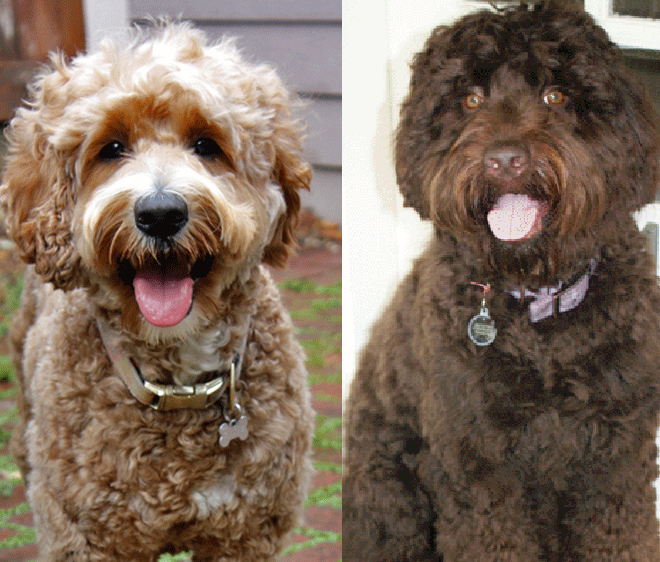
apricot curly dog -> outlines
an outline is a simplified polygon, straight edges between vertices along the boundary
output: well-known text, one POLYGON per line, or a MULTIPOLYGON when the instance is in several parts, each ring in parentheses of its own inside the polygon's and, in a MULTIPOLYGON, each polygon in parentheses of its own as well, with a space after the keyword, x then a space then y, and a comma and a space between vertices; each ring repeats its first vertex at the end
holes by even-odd
POLYGON ((276 289, 262 263, 283 266, 293 241, 292 232, 300 205, 298 190, 309 186, 310 169, 300 157, 300 123, 289 114, 292 98, 269 67, 246 64, 230 40, 210 46, 201 33, 183 24, 156 23, 156 29, 142 34, 125 48, 106 42, 99 52, 66 62, 57 56, 34 83, 28 107, 19 110, 9 129, 10 155, 1 190, 9 231, 30 266, 12 334, 14 359, 21 387, 19 424, 12 445, 27 483, 42 561, 155 561, 160 553, 194 550, 193 561, 271 562, 299 518, 311 471, 309 456, 313 419, 302 354, 276 289))
POLYGON ((532 562, 660 562, 659 528, 655 513, 656 435, 660 405, 660 292, 653 259, 630 213, 653 200, 658 183, 659 135, 654 113, 645 94, 624 69, 620 52, 587 14, 566 2, 550 2, 471 14, 449 27, 436 29, 413 62, 410 92, 403 104, 396 142, 396 170, 406 204, 434 223, 436 235, 399 288, 364 349, 348 403, 344 503, 344 561, 532 562))

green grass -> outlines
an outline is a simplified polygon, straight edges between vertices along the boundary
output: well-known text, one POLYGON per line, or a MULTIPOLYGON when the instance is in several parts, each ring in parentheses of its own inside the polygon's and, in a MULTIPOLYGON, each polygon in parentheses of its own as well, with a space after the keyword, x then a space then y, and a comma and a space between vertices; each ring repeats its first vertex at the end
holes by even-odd
POLYGON ((338 371, 325 375, 318 375, 310 373, 309 378, 309 383, 311 387, 322 382, 326 382, 330 383, 341 384, 342 378, 341 372, 338 367, 338 371))
POLYGON ((283 556, 311 548, 320 544, 326 543, 341 542, 341 534, 329 531, 302 528, 295 531, 305 536, 310 537, 310 540, 302 543, 291 545, 283 551, 283 556))
POLYGON ((181 562, 189 560, 192 553, 188 553, 184 552, 185 553, 180 553, 176 555, 164 554, 159 558, 159 562, 181 562))
POLYGON ((308 366, 314 366, 321 367, 325 365, 328 356, 332 354, 341 354, 341 334, 327 331, 320 331, 309 339, 301 339, 300 342, 305 350, 307 357, 308 366))
POLYGON ((341 418, 328 417, 320 415, 317 416, 317 426, 313 440, 314 447, 324 449, 331 449, 337 451, 341 451, 342 447, 342 443, 341 430, 342 422, 341 418))
POLYGON ((334 297, 341 297, 342 292, 341 281, 328 285, 320 285, 310 280, 288 280, 279 284, 280 289, 286 289, 300 293, 314 293, 318 295, 324 295, 334 297))
POLYGON ((341 281, 330 285, 320 285, 308 280, 292 280, 280 283, 279 287, 284 290, 288 290, 300 294, 311 294, 319 296, 319 298, 312 299, 302 308, 290 310, 290 315, 293 320, 322 320, 325 322, 341 324, 342 319, 341 314, 329 314, 328 311, 339 308, 340 310, 342 304, 341 295, 341 281))
MULTIPOLYGON (((340 366, 336 365, 336 357, 341 354, 340 315, 327 312, 341 307, 341 282, 329 285, 321 285, 308 281, 288 281, 280 284, 282 291, 291 291, 294 302, 291 313, 293 320, 322 320, 326 329, 304 326, 299 328, 301 342, 306 352, 310 386, 325 382, 336 384, 341 383, 340 366), (336 330, 327 329, 328 323, 338 324, 336 330), (304 299, 295 299, 296 295, 304 296, 304 299), (328 361, 332 356, 334 363, 328 361)), ((30 508, 26 502, 0 512, 0 529, 10 530, 15 534, 0 542, 0 551, 33 543, 35 539, 34 529, 14 522, 12 518, 29 512, 30 508)), ((6 337, 12 313, 18 306, 23 283, 21 279, 8 276, 0 280, 0 338, 6 337)), ((313 443, 316 450, 327 450, 341 453, 341 418, 318 415, 313 443)), ((287 548, 282 555, 284 562, 287 555, 310 549, 322 544, 341 542, 341 534, 327 530, 302 527, 295 530, 295 534, 306 539, 287 548)), ((312 490, 305 505, 341 510, 341 481, 312 490)), ((18 470, 12 458, 7 455, 0 455, 0 471, 6 478, 0 481, 0 495, 10 497, 22 480, 16 476, 18 470)), ((10 437, 7 428, 13 425, 18 417, 16 407, 0 415, 0 448, 6 446, 10 437)), ((13 370, 8 356, 0 355, 0 380, 14 381, 13 370)), ((319 472, 328 472, 335 475, 341 475, 341 464, 325 461, 317 461, 314 468, 319 472)), ((191 553, 182 553, 175 555, 162 555, 158 562, 183 562, 190 559, 191 553)), ((14 387, 0 394, 0 400, 12 399, 17 392, 14 387)), ((317 393, 316 398, 323 401, 337 401, 336 397, 317 393)))
POLYGON ((23 287, 23 280, 22 276, 4 276, 0 281, 0 303, 2 303, 0 307, 0 338, 8 333, 12 314, 17 309, 20 302, 20 297, 23 287))
MULTIPOLYGON (((291 291, 293 304, 290 310, 291 317, 295 321, 322 320, 324 328, 304 325, 299 329, 301 343, 306 352, 310 387, 322 383, 341 384, 340 364, 337 364, 337 357, 341 355, 341 315, 336 313, 336 309, 341 309, 341 282, 330 285, 320 285, 308 280, 295 280, 281 283, 279 288, 285 291, 291 291), (296 294, 305 296, 303 307, 295 305, 304 299, 295 299, 296 294), (338 329, 332 330, 327 327, 335 323, 338 329)), ((341 418, 317 415, 316 426, 313 442, 315 450, 326 450, 341 454, 341 418)), ((304 527, 295 530, 295 535, 306 537, 304 541, 291 545, 284 551, 283 556, 310 549, 324 543, 341 543, 341 534, 327 530, 304 527)), ((341 510, 341 480, 331 484, 312 490, 305 505, 341 510)), ((340 475, 342 469, 341 464, 324 461, 316 461, 315 470, 340 475)), ((315 398, 322 401, 336 401, 337 397, 316 393, 315 398)))
MULTIPOLYGON (((14 372, 13 367, 11 361, 9 357, 5 355, 0 355, 0 381, 6 381, 15 382, 14 372)), ((0 400, 14 396, 16 393, 16 389, 11 389, 6 391, 0 392, 0 400)))
POLYGON ((7 538, 0 542, 0 549, 14 548, 35 542, 35 531, 33 528, 11 522, 9 519, 15 516, 24 514, 30 512, 30 506, 26 503, 22 503, 12 508, 4 510, 0 510, 0 527, 12 531, 16 534, 7 538))
POLYGON ((342 317, 338 314, 328 314, 327 310, 335 309, 337 305, 333 303, 330 307, 324 299, 319 299, 316 301, 312 301, 309 307, 304 309, 290 312, 291 318, 294 320, 322 320, 327 322, 338 323, 340 324, 342 317))

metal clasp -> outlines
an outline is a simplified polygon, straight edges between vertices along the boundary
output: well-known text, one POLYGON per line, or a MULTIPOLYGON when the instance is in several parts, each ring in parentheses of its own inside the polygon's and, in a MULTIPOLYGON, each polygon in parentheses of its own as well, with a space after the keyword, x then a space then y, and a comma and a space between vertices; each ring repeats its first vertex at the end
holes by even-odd
MULTIPOLYGON (((222 376, 206 383, 201 384, 177 386, 169 385, 162 385, 147 381, 143 381, 144 387, 154 395, 149 405, 155 409, 161 411, 184 408, 197 409, 204 409, 217 401, 224 392, 230 382, 230 377, 222 376)), ((235 363, 232 361, 230 370, 235 373, 235 363)))

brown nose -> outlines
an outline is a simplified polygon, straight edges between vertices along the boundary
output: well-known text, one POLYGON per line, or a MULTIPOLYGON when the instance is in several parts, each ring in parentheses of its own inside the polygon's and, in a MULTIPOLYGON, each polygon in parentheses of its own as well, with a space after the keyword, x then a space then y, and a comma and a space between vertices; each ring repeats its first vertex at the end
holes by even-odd
POLYGON ((530 157, 526 149, 515 144, 500 144, 493 146, 486 150, 483 160, 487 175, 496 179, 512 179, 521 175, 528 168, 530 157))

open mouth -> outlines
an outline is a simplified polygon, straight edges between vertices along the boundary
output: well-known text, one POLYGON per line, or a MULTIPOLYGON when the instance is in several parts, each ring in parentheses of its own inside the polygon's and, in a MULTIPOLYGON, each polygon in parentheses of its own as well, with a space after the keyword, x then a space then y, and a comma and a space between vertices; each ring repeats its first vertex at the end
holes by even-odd
POLYGON ((149 258, 145 263, 136 268, 128 262, 123 262, 120 266, 120 276, 125 283, 133 287, 135 298, 141 313, 147 322, 158 327, 167 327, 177 325, 187 316, 193 305, 195 283, 210 272, 213 261, 213 256, 207 256, 192 263, 179 256, 157 258, 149 258))
POLYGON ((540 233, 543 228, 543 219, 551 208, 547 202, 537 200, 525 194, 508 193, 499 197, 487 215, 487 221, 491 231, 495 237, 502 241, 509 242, 526 240, 540 233))

